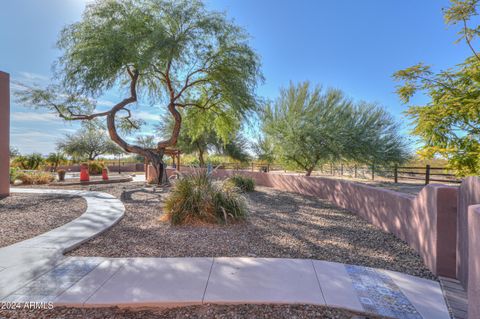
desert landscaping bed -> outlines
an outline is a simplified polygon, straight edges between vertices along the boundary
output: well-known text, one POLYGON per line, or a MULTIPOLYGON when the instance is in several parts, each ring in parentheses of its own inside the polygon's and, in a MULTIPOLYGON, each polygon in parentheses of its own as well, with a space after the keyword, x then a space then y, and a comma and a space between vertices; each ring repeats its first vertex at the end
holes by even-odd
POLYGON ((55 195, 21 194, 15 193, 8 197, 0 199, 0 247, 8 246, 17 242, 31 238, 63 225, 78 217, 86 211, 86 201, 80 197, 72 197, 61 195, 55 195))
POLYGON ((90 318, 94 319, 99 318, 133 319, 137 318, 140 319, 185 318, 208 319, 265 318, 286 319, 295 318, 308 319, 312 318, 335 319, 368 318, 373 319, 381 318, 381 317, 369 315, 366 317, 357 316, 357 314, 346 310, 336 309, 321 306, 305 305, 202 305, 200 306, 194 306, 165 309, 132 310, 113 307, 109 308, 69 308, 61 307, 50 310, 39 310, 31 311, 27 310, 5 311, 0 311, 1 316, 9 319, 18 318, 40 319, 47 318, 90 318))
POLYGON ((434 275, 425 267, 419 255, 404 242, 372 225, 352 213, 321 200, 292 193, 278 191, 270 188, 260 187, 254 192, 247 194, 249 210, 249 216, 246 222, 221 226, 173 226, 161 220, 163 200, 169 189, 143 188, 141 183, 125 183, 123 184, 99 185, 82 188, 107 192, 121 198, 126 208, 125 217, 115 226, 98 237, 84 244, 68 254, 79 256, 128 257, 237 257, 241 256, 256 257, 308 258, 360 265, 397 271, 434 280, 434 275))

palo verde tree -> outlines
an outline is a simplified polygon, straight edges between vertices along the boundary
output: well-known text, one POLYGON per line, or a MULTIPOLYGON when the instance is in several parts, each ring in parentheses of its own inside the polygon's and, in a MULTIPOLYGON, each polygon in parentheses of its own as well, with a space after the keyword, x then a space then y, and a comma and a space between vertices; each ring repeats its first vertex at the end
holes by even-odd
POLYGON ((449 166, 457 171, 458 175, 462 176, 480 173, 480 55, 473 45, 480 35, 480 26, 470 26, 472 20, 478 16, 478 0, 452 0, 450 7, 444 10, 444 19, 447 25, 460 26, 459 37, 458 41, 464 41, 473 54, 463 62, 450 69, 434 73, 431 66, 421 63, 395 73, 393 78, 403 83, 398 87, 397 92, 404 103, 410 103, 413 96, 418 92, 423 93, 431 99, 426 105, 411 105, 406 113, 414 123, 413 133, 421 138, 423 145, 418 154, 425 158, 432 158, 436 156, 447 159, 449 166))
POLYGON ((312 89, 307 81, 296 85, 291 83, 288 89, 282 89, 278 98, 271 104, 266 106, 263 117, 263 126, 266 137, 273 145, 274 152, 285 165, 289 167, 303 169, 308 177, 316 166, 322 163, 345 160, 363 163, 385 165, 404 161, 407 156, 406 148, 401 138, 398 134, 397 126, 389 114, 381 108, 367 103, 361 103, 355 104, 340 91, 331 89, 325 91, 319 86, 312 89))
POLYGON ((105 131, 95 127, 85 126, 73 134, 66 134, 64 138, 57 143, 57 149, 73 158, 78 159, 94 160, 101 155, 122 153, 122 151, 108 136, 105 131))
MULTIPOLYGON (((247 142, 240 133, 241 121, 233 112, 223 112, 221 116, 216 112, 195 108, 179 111, 182 115, 182 130, 179 135, 177 146, 183 153, 196 153, 201 167, 205 166, 205 154, 211 151, 231 157, 233 160, 244 161, 249 161, 249 154, 246 152, 247 142)), ((165 135, 170 134, 175 123, 172 118, 158 128, 161 135, 165 135)))
POLYGON ((63 119, 88 121, 105 117, 110 138, 125 151, 146 157, 153 164, 160 182, 164 174, 163 156, 165 149, 177 143, 182 121, 179 109, 192 107, 211 110, 220 114, 227 109, 240 119, 258 103, 255 94, 256 83, 261 79, 259 58, 247 43, 248 38, 246 33, 219 13, 207 11, 200 0, 139 0, 99 0, 87 6, 81 21, 63 28, 57 45, 63 52, 55 67, 57 78, 61 79, 60 88, 32 89, 20 94, 20 99, 57 112, 63 119), (175 122, 169 137, 156 143, 156 148, 147 148, 129 142, 121 136, 119 130, 139 129, 142 123, 134 117, 139 98, 149 99, 151 103, 164 105, 175 122), (126 97, 107 110, 97 112, 93 100, 111 88, 120 88, 127 92, 126 97))

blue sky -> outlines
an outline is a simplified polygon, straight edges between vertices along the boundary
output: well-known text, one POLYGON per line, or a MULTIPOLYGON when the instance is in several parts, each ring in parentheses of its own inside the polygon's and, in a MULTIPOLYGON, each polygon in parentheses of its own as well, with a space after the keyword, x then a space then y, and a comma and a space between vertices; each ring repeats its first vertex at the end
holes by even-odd
MULTIPOLYGON (((266 80, 257 93, 267 99, 274 99, 280 87, 288 85, 289 81, 301 81, 308 80, 315 84, 340 88, 354 99, 378 102, 390 111, 404 126, 404 133, 408 132, 407 122, 402 113, 406 108, 394 93, 396 83, 392 80, 391 75, 398 70, 419 62, 431 63, 436 70, 452 67, 470 54, 464 44, 454 44, 457 30, 451 27, 447 28, 443 22, 441 8, 448 6, 448 0, 213 0, 206 0, 208 8, 224 11, 250 33, 252 47, 260 54, 266 80)), ((11 73, 13 90, 18 83, 46 84, 51 76, 51 65, 60 53, 54 46, 59 32, 63 26, 79 20, 87 0, 16 0, 3 2, 0 14, 0 70, 11 73)), ((56 140, 66 133, 75 131, 79 124, 62 123, 54 115, 24 107, 12 101, 11 143, 23 153, 40 152, 45 154, 54 150, 56 140)), ((144 108, 139 116, 151 124, 160 119, 159 110, 154 108, 144 108)), ((121 92, 112 92, 100 99, 100 104, 110 105, 121 96, 121 92)))

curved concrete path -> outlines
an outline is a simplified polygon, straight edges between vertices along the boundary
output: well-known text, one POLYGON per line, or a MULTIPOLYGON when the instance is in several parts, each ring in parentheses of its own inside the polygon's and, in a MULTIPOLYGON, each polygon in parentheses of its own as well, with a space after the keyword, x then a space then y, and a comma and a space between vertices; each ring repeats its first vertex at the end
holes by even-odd
POLYGON ((234 304, 245 303, 268 304, 308 304, 325 305, 403 319, 450 319, 440 286, 437 282, 390 271, 316 260, 271 258, 114 258, 92 257, 64 257, 64 252, 75 247, 112 226, 124 215, 124 205, 108 193, 39 189, 12 189, 12 192, 48 193, 81 196, 87 200, 88 208, 82 216, 67 224, 37 237, 0 249, 0 299, 4 301, 29 302, 52 302, 56 305, 88 307, 107 306, 159 306, 166 307, 207 303, 234 304))

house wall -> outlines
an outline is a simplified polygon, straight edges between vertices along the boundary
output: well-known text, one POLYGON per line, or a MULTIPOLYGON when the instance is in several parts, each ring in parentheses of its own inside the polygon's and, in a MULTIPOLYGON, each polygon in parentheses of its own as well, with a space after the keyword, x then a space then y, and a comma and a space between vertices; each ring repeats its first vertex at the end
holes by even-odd
POLYGON ((4 72, 0 71, 0 197, 9 196, 9 166, 10 162, 9 153, 10 115, 10 95, 9 74, 4 72))

